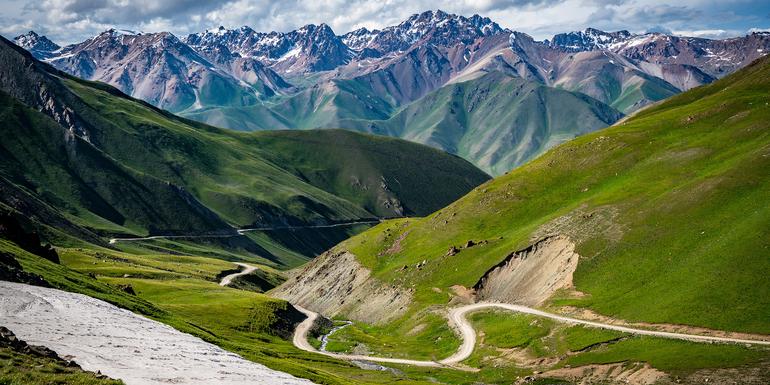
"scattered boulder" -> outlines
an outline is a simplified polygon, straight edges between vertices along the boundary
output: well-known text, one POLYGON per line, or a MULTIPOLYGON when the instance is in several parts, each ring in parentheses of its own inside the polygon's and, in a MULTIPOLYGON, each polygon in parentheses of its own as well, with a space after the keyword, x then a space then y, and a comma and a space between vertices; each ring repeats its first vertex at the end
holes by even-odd
POLYGON ((120 290, 128 294, 132 295, 136 295, 136 294, 131 284, 118 284, 117 287, 120 290))
POLYGON ((16 260, 12 254, 4 252, 0 252, 0 280, 13 282, 22 283, 45 287, 51 287, 50 284, 41 277, 35 274, 24 271, 21 265, 16 260))
POLYGON ((39 235, 35 232, 26 232, 17 219, 12 214, 0 214, 0 238, 5 238, 15 243, 24 250, 55 263, 60 263, 58 254, 54 248, 49 244, 42 244, 39 235))
POLYGON ((66 366, 80 368, 80 366, 73 361, 61 358, 55 351, 43 346, 29 345, 24 341, 17 338, 13 332, 5 327, 0 327, 0 347, 6 347, 18 352, 31 355, 50 358, 65 363, 66 366))

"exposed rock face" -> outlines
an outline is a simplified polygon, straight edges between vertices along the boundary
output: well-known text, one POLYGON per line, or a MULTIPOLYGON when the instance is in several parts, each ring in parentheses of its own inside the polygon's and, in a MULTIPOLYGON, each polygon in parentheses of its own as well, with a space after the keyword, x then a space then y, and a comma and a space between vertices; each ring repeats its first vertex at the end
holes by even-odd
POLYGON ((474 287, 478 301, 491 300, 533 306, 540 305, 559 289, 572 287, 572 276, 577 266, 579 256, 574 250, 575 245, 567 237, 557 236, 544 239, 523 250, 513 252, 499 264, 488 271, 474 287))
POLYGON ((46 58, 52 56, 53 52, 62 48, 50 40, 45 36, 41 36, 33 31, 29 31, 28 33, 15 37, 14 42, 19 46, 31 52, 35 57, 42 58, 46 58))
POLYGON ((67 130, 64 132, 71 138, 78 136, 90 142, 90 133, 87 126, 73 111, 69 104, 70 98, 56 97, 56 85, 52 81, 54 70, 49 72, 46 65, 35 61, 31 54, 0 37, 4 44, 0 44, 0 89, 21 101, 28 106, 46 114, 67 130))
POLYGON ((0 281, 6 281, 30 284, 33 285, 46 287, 50 287, 49 283, 39 276, 28 272, 24 271, 22 267, 15 259, 13 255, 5 252, 0 252, 0 281))
POLYGON ((57 251, 49 244, 42 244, 39 235, 35 232, 28 232, 24 230, 18 220, 13 216, 9 214, 0 214, 0 239, 7 239, 15 243, 21 248, 31 253, 39 256, 55 263, 61 263, 57 251))
POLYGON ((699 38, 673 36, 655 33, 636 36, 624 42, 610 47, 613 51, 635 60, 639 60, 657 64, 682 65, 694 66, 710 76, 719 78, 747 65, 770 52, 770 33, 753 33, 746 36, 722 40, 715 40, 699 38))
POLYGON ((614 364, 586 365, 574 367, 568 367, 547 371, 541 375, 546 378, 551 377, 562 378, 572 382, 584 384, 610 383, 615 384, 644 385, 648 385, 664 383, 679 383, 679 381, 664 381, 669 380, 668 376, 665 372, 655 369, 646 363, 642 364, 638 363, 631 364, 625 363, 616 363, 614 364))
POLYGON ((136 34, 119 32, 113 29, 106 31, 95 37, 84 42, 65 47, 46 57, 38 57, 64 71, 82 78, 101 81, 113 85, 128 94, 170 111, 179 111, 200 105, 233 105, 240 106, 254 104, 258 97, 248 84, 243 84, 225 71, 216 67, 189 46, 170 33, 136 34))
POLYGON ((290 32, 258 32, 246 26, 231 30, 222 27, 190 35, 181 40, 168 33, 145 34, 110 30, 83 42, 62 48, 32 31, 16 38, 17 44, 66 72, 88 79, 107 82, 134 96, 171 111, 196 110, 212 106, 254 106, 261 99, 296 91, 282 76, 297 77, 324 71, 312 82, 323 82, 333 79, 354 79, 367 84, 376 95, 397 105, 409 103, 446 84, 482 72, 496 71, 549 85, 585 93, 615 107, 614 102, 623 97, 619 110, 627 113, 678 92, 710 82, 739 68, 770 51, 770 33, 755 33, 744 37, 722 40, 682 37, 653 33, 637 35, 625 31, 607 32, 591 28, 582 31, 559 34, 549 40, 537 41, 525 34, 504 29, 490 19, 476 15, 470 17, 448 14, 439 10, 416 14, 396 25, 377 30, 359 29, 339 36, 326 24, 310 24, 290 32))
POLYGON ((371 271, 360 265, 353 254, 346 251, 330 250, 312 261, 270 294, 330 317, 341 314, 351 319, 372 324, 384 324, 403 315, 411 302, 412 294, 410 290, 384 284, 371 277, 371 271))
POLYGON ((622 42, 630 38, 632 35, 629 31, 625 30, 614 32, 607 32, 588 27, 585 31, 578 31, 559 34, 555 35, 550 42, 551 47, 560 47, 575 52, 602 49, 616 43, 622 42))
POLYGON ((80 367, 73 361, 68 361, 63 359, 54 351, 43 346, 31 345, 17 338, 13 332, 5 327, 0 327, 0 346, 10 348, 21 353, 34 355, 35 356, 51 358, 55 360, 65 362, 67 366, 76 367, 80 367))
MULTIPOLYGON (((621 114, 630 114, 648 105, 729 74, 770 51, 770 33, 757 33, 731 39, 715 40, 667 35, 658 33, 634 34, 627 31, 606 32, 596 29, 558 34, 550 40, 538 41, 524 33, 504 29, 490 19, 476 15, 465 17, 436 10, 413 15, 399 24, 377 30, 359 29, 339 36, 328 26, 311 24, 290 32, 258 32, 247 26, 231 30, 224 27, 190 35, 180 41, 168 33, 148 34, 124 33, 110 30, 82 43, 51 51, 55 47, 33 34, 21 36, 17 42, 64 71, 88 79, 104 81, 150 103, 206 123, 239 130, 341 128, 399 137, 425 144, 465 157, 486 170, 499 175, 555 145, 548 137, 564 140, 614 123, 621 114), (535 113, 506 120, 498 116, 485 122, 469 121, 464 115, 474 111, 452 108, 456 113, 440 115, 429 110, 419 115, 398 112, 437 104, 424 101, 447 87, 479 79, 492 72, 554 88, 588 95, 590 102, 578 101, 582 106, 593 108, 598 101, 609 119, 571 119, 566 112, 557 120, 535 113), (541 134, 544 127, 568 126, 569 131, 543 135, 529 134, 534 130, 541 134), (467 143, 457 144, 462 132, 475 132, 467 143), (504 130, 496 129, 503 123, 509 126, 504 130)), ((500 116, 521 102, 482 97, 500 116)), ((52 109, 51 114, 65 124, 71 118, 66 111, 52 109)), ((548 99, 536 107, 542 110, 548 99)))
POLYGON ((227 48, 229 52, 243 58, 252 58, 258 60, 281 73, 286 74, 312 72, 329 70, 348 63, 353 55, 351 51, 333 31, 328 25, 324 24, 317 25, 309 24, 297 30, 286 33, 278 32, 262 33, 245 26, 235 30, 228 30, 223 27, 218 29, 190 35, 186 38, 186 42, 198 50, 209 50, 214 46, 222 46, 227 48))
POLYGON ((446 13, 440 10, 411 15, 407 20, 397 25, 378 30, 370 31, 364 28, 350 32, 342 36, 342 41, 352 49, 361 52, 374 51, 381 55, 407 50, 418 42, 440 46, 448 47, 458 44, 470 44, 479 38, 507 32, 488 18, 475 15, 469 18, 446 13))
POLYGON ((631 34, 627 31, 606 32, 590 28, 582 32, 573 32, 555 35, 548 45, 573 52, 590 51, 606 51, 616 53, 633 61, 644 62, 659 65, 694 66, 712 78, 722 77, 746 65, 770 52, 770 33, 764 32, 752 33, 746 36, 721 40, 677 36, 660 33, 631 34))

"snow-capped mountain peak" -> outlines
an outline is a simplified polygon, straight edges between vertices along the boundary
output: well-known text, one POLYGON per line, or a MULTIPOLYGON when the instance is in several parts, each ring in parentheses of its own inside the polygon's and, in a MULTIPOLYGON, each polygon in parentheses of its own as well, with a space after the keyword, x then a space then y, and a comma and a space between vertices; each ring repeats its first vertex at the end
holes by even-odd
POLYGON ((17 36, 14 39, 15 44, 31 52, 36 56, 42 58, 50 56, 50 53, 61 48, 46 37, 38 35, 35 31, 30 31, 25 34, 17 36))
POLYGON ((397 25, 371 31, 363 28, 352 31, 342 36, 342 40, 352 49, 358 51, 375 51, 382 55, 406 50, 413 45, 419 42, 423 42, 446 47, 461 43, 468 44, 479 38, 493 35, 506 31, 488 18, 477 15, 466 17, 448 13, 438 10, 414 14, 397 25))
POLYGON ((626 30, 622 30, 614 32, 607 32, 593 28, 588 28, 583 31, 577 31, 555 35, 550 42, 550 46, 558 47, 572 51, 586 51, 607 49, 611 45, 621 43, 635 36, 626 30))

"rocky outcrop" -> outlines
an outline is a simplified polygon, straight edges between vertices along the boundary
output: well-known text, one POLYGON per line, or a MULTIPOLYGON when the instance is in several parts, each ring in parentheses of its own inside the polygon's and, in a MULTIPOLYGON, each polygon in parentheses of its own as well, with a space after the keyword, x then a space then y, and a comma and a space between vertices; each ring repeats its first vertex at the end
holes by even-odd
POLYGON ((12 43, 4 38, 0 37, 0 89, 30 107, 42 112, 50 117, 65 129, 65 135, 72 140, 76 135, 90 142, 90 134, 88 126, 74 112, 71 106, 73 99, 70 94, 61 98, 60 86, 53 79, 61 74, 42 63, 35 61, 30 53, 12 43))
POLYGON ((49 244, 41 244, 40 236, 35 232, 29 232, 25 231, 17 219, 13 215, 7 214, 0 214, 0 239, 7 239, 15 243, 24 250, 37 255, 50 261, 56 263, 60 262, 58 254, 54 248, 49 244))
POLYGON ((574 251, 575 245, 570 239, 564 236, 554 236, 542 240, 524 249, 511 253, 504 260, 484 274, 474 287, 477 301, 495 301, 532 306, 540 305, 559 289, 572 287, 572 276, 577 266, 579 255, 574 251))
POLYGON ((5 327, 0 326, 0 347, 4 347, 9 348, 17 352, 34 356, 50 358, 65 363, 66 366, 79 368, 80 366, 73 361, 63 359, 54 351, 44 346, 30 345, 23 341, 17 338, 13 332, 5 327))
POLYGON ((50 284, 41 277, 35 274, 24 271, 22 266, 16 260, 13 255, 5 252, 0 252, 0 281, 6 281, 29 284, 39 286, 50 287, 50 284))
POLYGON ((50 40, 45 36, 41 36, 33 31, 29 31, 28 33, 14 37, 14 42, 19 46, 31 52, 35 56, 41 58, 46 58, 51 56, 53 52, 62 48, 50 40))
POLYGON ((330 317, 342 314, 351 319, 372 324, 384 324, 403 315, 411 302, 412 296, 411 290, 385 284, 372 277, 370 270, 361 265, 353 254, 347 251, 332 249, 311 262, 271 293, 275 296, 330 317))

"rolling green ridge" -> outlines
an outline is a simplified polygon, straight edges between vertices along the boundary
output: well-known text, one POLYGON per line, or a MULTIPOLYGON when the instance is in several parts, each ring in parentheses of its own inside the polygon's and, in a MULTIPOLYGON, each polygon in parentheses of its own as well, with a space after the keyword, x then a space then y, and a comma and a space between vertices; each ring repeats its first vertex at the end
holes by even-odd
MULTIPOLYGON (((435 147, 460 156, 493 175, 500 175, 536 156, 553 146, 580 135, 607 126, 623 116, 618 110, 586 95, 546 86, 537 82, 509 76, 499 72, 490 72, 465 82, 449 84, 433 91, 411 103, 399 106, 387 93, 372 91, 364 79, 339 80, 315 85, 297 94, 268 103, 246 107, 211 108, 184 113, 186 117, 216 125, 242 130, 341 128, 401 138, 435 147)), ((654 91, 631 87, 616 98, 631 98, 654 91)))
POLYGON ((387 121, 364 122, 360 121, 344 121, 339 124, 344 127, 353 127, 375 133, 398 137, 440 148, 469 160, 492 175, 501 175, 533 158, 549 148, 582 134, 605 127, 619 119, 623 115, 614 109, 583 94, 569 92, 545 86, 538 83, 508 76, 498 72, 492 72, 473 80, 449 85, 429 94, 404 108, 387 121))
POLYGON ((359 79, 339 79, 314 84, 293 95, 277 97, 261 104, 242 107, 214 107, 182 112, 183 116, 212 125, 240 130, 310 129, 317 128, 353 128, 339 125, 341 121, 349 119, 368 120, 378 120, 387 119, 397 108, 396 104, 387 97, 376 93, 369 88, 367 84, 359 79))
POLYGON ((770 210, 767 205, 770 189, 767 171, 770 167, 770 95, 770 58, 765 58, 717 82, 674 97, 615 126, 576 139, 555 148, 526 165, 477 188, 463 198, 426 218, 382 224, 342 244, 382 281, 415 287, 415 310, 434 304, 446 304, 448 296, 430 289, 434 287, 447 290, 453 285, 473 286, 484 273, 511 252, 522 249, 546 234, 566 234, 575 242, 580 258, 574 277, 575 288, 587 295, 578 298, 565 293, 552 301, 554 305, 586 306, 603 314, 633 321, 685 324, 728 330, 770 334, 768 319, 770 288, 765 278, 770 274, 770 260, 766 257, 770 244, 770 210), (468 240, 489 240, 485 245, 462 250, 454 255, 445 251, 451 246, 461 246, 468 240), (429 261, 422 269, 403 271, 399 268, 424 260, 429 261), (382 253, 399 237, 401 250, 390 254, 382 253))

